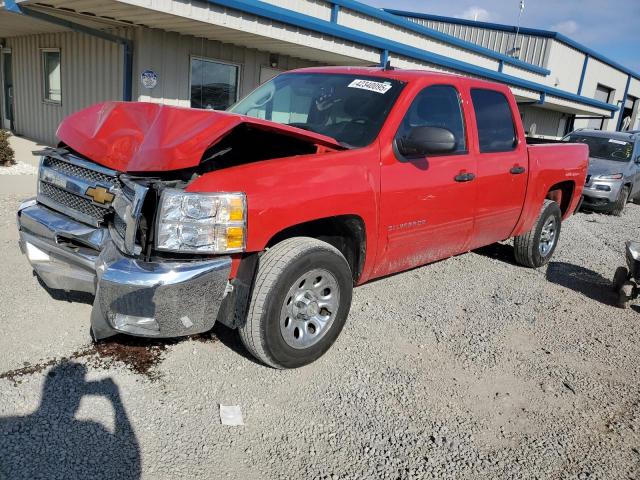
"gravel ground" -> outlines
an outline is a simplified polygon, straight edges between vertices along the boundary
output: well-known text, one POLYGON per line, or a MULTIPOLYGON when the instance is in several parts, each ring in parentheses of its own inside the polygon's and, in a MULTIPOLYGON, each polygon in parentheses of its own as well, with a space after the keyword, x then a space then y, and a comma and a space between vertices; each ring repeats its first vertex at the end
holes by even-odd
POLYGON ((196 339, 156 344, 116 340, 97 350, 88 344, 89 297, 46 293, 17 249, 14 217, 18 196, 0 194, 1 323, 4 333, 0 342, 0 474, 4 478, 125 478, 129 479, 220 478, 256 479, 451 478, 573 478, 640 479, 640 308, 616 309, 609 282, 616 267, 623 264, 624 240, 640 238, 640 206, 630 205, 623 218, 581 213, 564 224, 559 248, 548 267, 535 271, 513 266, 510 245, 497 245, 365 285, 355 290, 353 308, 344 331, 330 352, 313 365, 294 371, 274 371, 250 360, 234 334, 221 327, 196 339), (222 426, 219 417, 219 405, 240 405, 246 426, 222 426))

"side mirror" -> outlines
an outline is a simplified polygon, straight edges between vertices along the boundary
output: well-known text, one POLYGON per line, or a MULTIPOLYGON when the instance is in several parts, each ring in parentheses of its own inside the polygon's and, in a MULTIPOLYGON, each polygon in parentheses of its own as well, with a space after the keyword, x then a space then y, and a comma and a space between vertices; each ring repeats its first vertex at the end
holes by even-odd
POLYGON ((407 157, 424 156, 428 154, 439 154, 451 152, 455 150, 457 143, 455 136, 452 131, 445 128, 424 126, 422 127, 416 127, 412 128, 407 136, 398 139, 397 145, 398 149, 402 155, 407 157))

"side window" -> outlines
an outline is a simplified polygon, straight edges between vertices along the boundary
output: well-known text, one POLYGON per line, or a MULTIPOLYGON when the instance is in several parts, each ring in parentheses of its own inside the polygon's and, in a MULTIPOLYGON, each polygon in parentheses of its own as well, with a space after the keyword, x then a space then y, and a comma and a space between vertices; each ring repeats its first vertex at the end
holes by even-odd
POLYGON ((408 137, 411 128, 425 126, 447 128, 453 133, 457 141, 456 148, 451 154, 462 153, 466 152, 465 130, 459 95, 455 87, 448 85, 435 85, 426 88, 417 95, 407 112, 397 133, 396 138, 408 137))
POLYGON ((515 147, 517 138, 511 110, 507 98, 501 93, 496 91, 483 89, 472 89, 471 93, 476 119, 480 149, 480 153, 513 151, 515 147))

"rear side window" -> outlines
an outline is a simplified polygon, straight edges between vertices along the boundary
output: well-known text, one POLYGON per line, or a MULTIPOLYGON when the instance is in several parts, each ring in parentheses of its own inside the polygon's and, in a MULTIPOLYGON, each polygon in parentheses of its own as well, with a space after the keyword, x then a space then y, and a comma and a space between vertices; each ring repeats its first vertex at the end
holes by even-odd
POLYGON ((516 145, 516 136, 511 109, 507 99, 502 93, 496 91, 483 89, 471 89, 471 95, 475 113, 479 140, 480 152, 484 153, 493 152, 504 152, 513 150, 516 145))
POLYGON ((397 133, 397 138, 407 137, 411 129, 415 127, 439 127, 448 129, 454 134, 457 141, 456 148, 451 154, 466 152, 465 131, 458 91, 451 85, 435 85, 426 88, 418 94, 409 108, 397 133))

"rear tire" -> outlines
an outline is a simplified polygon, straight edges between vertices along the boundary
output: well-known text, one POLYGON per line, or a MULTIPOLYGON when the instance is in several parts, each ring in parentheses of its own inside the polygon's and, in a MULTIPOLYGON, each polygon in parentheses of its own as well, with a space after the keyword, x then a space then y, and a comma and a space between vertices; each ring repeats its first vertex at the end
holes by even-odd
POLYGON ((623 266, 621 266, 616 269, 613 280, 613 291, 618 292, 622 287, 627 280, 629 275, 629 272, 627 268, 623 266))
POLYGON ((629 186, 624 186, 621 190, 618 198, 611 209, 611 214, 617 216, 621 216, 627 203, 629 198, 630 192, 629 186))
POLYGON ((634 289, 634 285, 631 281, 626 281, 619 290, 618 295, 618 301, 617 303, 618 307, 624 309, 628 307, 629 303, 633 297, 634 289))
POLYGON ((547 199, 544 202, 540 213, 532 229, 528 232, 514 238, 514 250, 516 262, 521 265, 532 268, 537 268, 542 266, 549 262, 555 250, 559 239, 561 228, 561 210, 556 201, 547 199))
POLYGON ((311 363, 323 355, 336 340, 346 321, 351 304, 353 280, 349 265, 340 251, 326 242, 306 237, 294 237, 278 243, 261 256, 245 324, 239 327, 240 338, 250 353, 263 363, 278 369, 297 368, 311 363))

